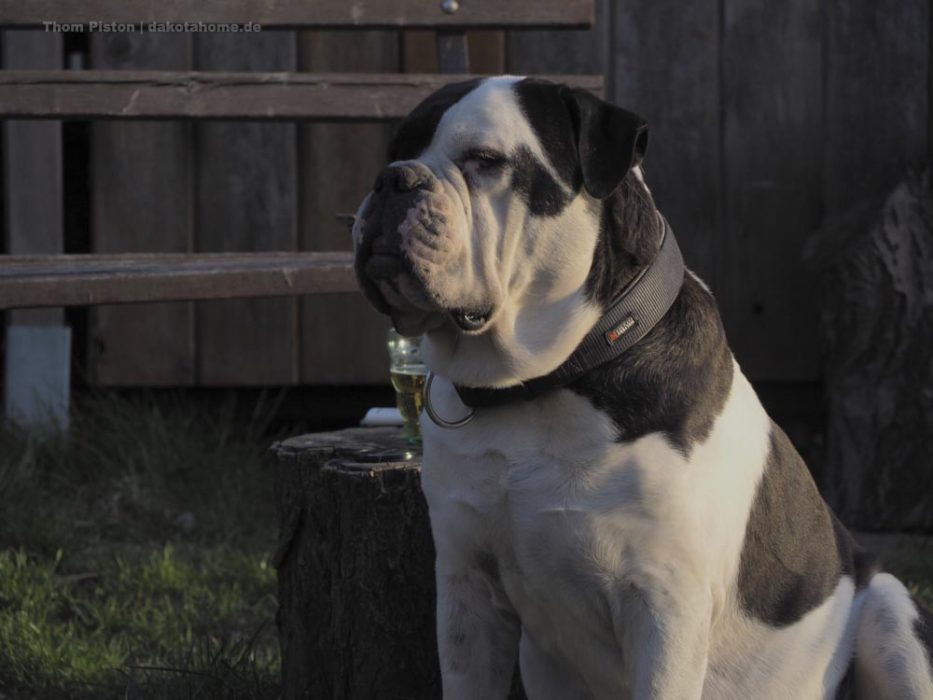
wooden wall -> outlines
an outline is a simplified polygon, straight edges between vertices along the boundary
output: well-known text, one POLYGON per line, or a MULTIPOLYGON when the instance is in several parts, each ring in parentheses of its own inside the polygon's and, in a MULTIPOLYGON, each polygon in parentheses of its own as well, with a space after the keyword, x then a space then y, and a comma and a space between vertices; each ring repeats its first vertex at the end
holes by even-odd
POLYGON ((825 217, 840 214, 864 198, 888 191, 909 165, 930 159, 931 29, 930 0, 792 0, 779 3, 749 0, 656 0, 611 3, 608 23, 610 54, 605 67, 613 100, 647 117, 651 130, 646 176, 660 206, 678 234, 689 265, 708 282, 718 299, 732 346, 744 370, 755 380, 808 381, 820 378, 814 274, 802 261, 803 247, 825 217))
MULTIPOLYGON (((480 71, 604 73, 610 99, 647 117, 651 131, 646 171, 648 183, 679 237, 689 265, 709 283, 718 298, 737 358, 754 380, 811 381, 820 378, 813 273, 801 262, 803 247, 822 220, 890 187, 907 166, 930 158, 930 0, 652 0, 598 0, 597 26, 590 31, 479 32, 469 38, 475 68, 480 71)), ((313 125, 131 124, 108 123, 94 126, 94 243, 97 250, 348 249, 348 226, 337 215, 352 213, 378 171, 392 127, 374 124, 313 125)), ((219 302, 95 310, 90 335, 90 377, 103 385, 229 385, 354 384, 386 381, 383 337, 387 323, 353 294, 291 301, 219 302)), ((264 33, 245 46, 243 37, 95 37, 91 64, 100 67, 298 69, 320 71, 436 71, 431 32, 351 32, 264 33)))

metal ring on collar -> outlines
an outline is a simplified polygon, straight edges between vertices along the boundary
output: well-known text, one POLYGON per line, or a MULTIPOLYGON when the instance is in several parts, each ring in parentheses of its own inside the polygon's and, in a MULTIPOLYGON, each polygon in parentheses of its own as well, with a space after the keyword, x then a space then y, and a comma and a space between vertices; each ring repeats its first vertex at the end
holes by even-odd
POLYGON ((465 417, 455 421, 448 421, 440 417, 434 410, 431 400, 431 389, 435 375, 430 371, 427 376, 424 392, 424 407, 429 417, 437 426, 447 429, 454 429, 462 427, 471 421, 476 413, 476 409, 472 408, 470 412, 465 417))

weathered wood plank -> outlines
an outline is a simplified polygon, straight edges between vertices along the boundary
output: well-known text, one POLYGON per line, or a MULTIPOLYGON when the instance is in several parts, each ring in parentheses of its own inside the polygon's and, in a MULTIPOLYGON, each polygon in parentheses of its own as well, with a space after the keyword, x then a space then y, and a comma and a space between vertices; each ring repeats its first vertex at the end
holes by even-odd
POLYGON ((818 318, 814 303, 815 285, 812 271, 801 263, 805 241, 819 226, 821 215, 822 149, 821 0, 788 0, 779 4, 760 0, 725 0, 722 45, 724 235, 728 244, 718 252, 729 263, 732 286, 715 292, 723 304, 730 343, 744 371, 757 380, 816 380, 819 376, 818 318))
POLYGON ((505 27, 587 26, 593 23, 593 0, 471 0, 460 2, 456 12, 450 13, 442 9, 440 0, 368 0, 364 3, 341 0, 168 0, 83 0, 79 3, 69 0, 0 0, 0 26, 42 26, 44 22, 81 23, 89 29, 91 22, 132 23, 145 22, 221 22, 258 25, 262 27, 349 28, 399 28, 408 26, 505 27))
POLYGON ((439 73, 436 47, 436 31, 432 29, 408 29, 401 33, 400 71, 407 74, 430 74, 439 73))
MULTIPOLYGON (((507 72, 506 65, 506 32, 497 30, 470 30, 466 32, 469 61, 469 69, 474 75, 495 75, 507 72)), ((439 67, 436 46, 437 31, 424 29, 405 30, 402 37, 401 70, 406 73, 439 73, 439 67)), ((563 66, 560 70, 567 71, 563 66)))
MULTIPOLYGON (((197 154, 198 162, 196 234, 200 252, 228 251, 297 250, 296 155, 296 125, 224 122, 197 125, 197 154)), ((197 304, 197 380, 199 385, 290 385, 298 380, 297 300, 291 299, 259 299, 247 301, 208 302, 197 304)), ((294 70, 297 66, 295 33, 239 35, 199 34, 195 45, 198 68, 245 71, 294 70)))
MULTIPOLYGON (((499 75, 506 72, 506 32, 492 29, 477 29, 466 32, 467 42, 467 54, 470 60, 470 71, 476 75, 499 75)), ((407 29, 402 35, 401 71, 405 73, 437 73, 440 69, 437 58, 437 32, 431 29, 407 29)))
MULTIPOLYGON (((508 55, 507 72, 519 75, 561 73, 608 75, 611 63, 609 59, 611 19, 610 0, 595 0, 595 22, 592 27, 579 31, 554 30, 508 31, 508 55)), ((476 72, 481 72, 474 62, 471 68, 476 72)))
MULTIPOLYGON (((11 120, 3 125, 3 205, 6 252, 14 254, 59 254, 64 247, 63 214, 62 130, 60 122, 37 123, 11 120)), ((14 310, 6 315, 5 355, 3 388, 5 417, 28 427, 43 429, 67 428, 69 414, 71 329, 64 325, 64 314, 61 308, 14 310)), ((2 39, 2 64, 4 69, 58 69, 63 65, 63 36, 35 31, 4 32, 2 39)))
MULTIPOLYGON (((56 254, 64 251, 63 227, 62 132, 59 120, 46 123, 11 120, 3 124, 3 152, 5 252, 16 255, 29 254, 56 254)), ((60 69, 63 61, 63 43, 61 35, 35 31, 4 32, 2 39, 2 66, 4 70, 27 69, 60 69)), ((61 325, 65 319, 61 310, 48 309, 41 311, 15 312, 6 318, 9 324, 48 325, 61 325)))
MULTIPOLYGON (((309 124, 301 128, 301 248, 308 250, 352 250, 348 221, 338 219, 338 215, 355 212, 379 171, 385 166, 388 145, 395 126, 388 124, 309 124)), ((358 293, 325 297, 306 297, 301 300, 301 382, 307 384, 385 384, 388 380, 388 362, 385 341, 389 320, 374 310, 358 293)), ((305 70, 392 71, 397 69, 399 58, 398 33, 393 31, 344 32, 308 32, 301 36, 300 52, 301 68, 305 70)), ((433 39, 427 47, 429 55, 434 56, 433 39)))
POLYGON ((827 132, 825 178, 826 209, 829 215, 838 214, 867 198, 881 198, 902 177, 908 164, 919 165, 929 156, 930 110, 930 0, 878 0, 874 2, 851 2, 847 0, 827 0, 828 22, 825 75, 826 79, 825 95, 827 132))
POLYGON ((462 30, 438 31, 436 35, 438 66, 441 73, 448 74, 469 74, 470 64, 469 51, 466 32, 462 30))
MULTIPOLYGON (((12 308, 132 303, 197 299, 229 299, 268 296, 289 296, 357 291, 352 265, 352 254, 348 252, 321 253, 272 252, 262 253, 75 255, 51 256, 0 256, 0 309, 12 308)), ((160 338, 158 346, 164 350, 171 338, 160 338)), ((166 308, 178 308, 189 305, 182 304, 166 308)), ((139 314, 144 309, 134 309, 133 313, 139 314)))
MULTIPOLYGON (((226 73, 220 72, 95 71, 78 72, 56 71, 0 71, 0 118, 172 119, 176 118, 207 119, 293 120, 298 119, 333 120, 386 120, 403 117, 424 98, 446 83, 470 78, 465 76, 390 74, 320 74, 277 72, 226 73)), ((602 83, 597 76, 542 76, 601 93, 602 83)), ((148 41, 162 35, 144 35, 148 41)))
POLYGON ((506 72, 506 32, 493 30, 473 30, 466 33, 467 37, 469 60, 469 70, 476 74, 502 74, 506 72))
POLYGON ((612 3, 611 94, 617 103, 647 118, 650 136, 647 158, 644 166, 646 179, 662 212, 666 215, 677 235, 688 266, 708 282, 720 300, 731 298, 731 262, 722 254, 728 244, 723 235, 720 195, 721 169, 720 149, 719 0, 657 0, 649 3, 612 3))
MULTIPOLYGON (((192 248, 192 131, 188 124, 94 123, 91 132, 91 245, 93 253, 157 252, 190 252, 192 248)), ((88 374, 91 381, 99 385, 182 386, 194 383, 194 309, 192 304, 171 304, 130 309, 101 307, 91 310, 88 317, 88 374)), ((95 33, 91 37, 91 66, 101 69, 128 69, 185 70, 189 68, 190 36, 174 34, 116 35, 95 33)), ((73 72, 75 78, 83 77, 83 72, 73 72)))

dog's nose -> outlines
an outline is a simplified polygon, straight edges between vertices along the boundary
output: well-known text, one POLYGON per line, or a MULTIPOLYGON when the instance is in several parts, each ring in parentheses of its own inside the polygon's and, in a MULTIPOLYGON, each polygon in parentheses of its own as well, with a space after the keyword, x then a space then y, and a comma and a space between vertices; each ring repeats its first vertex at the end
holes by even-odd
POLYGON ((373 188, 374 192, 379 192, 385 187, 400 193, 412 191, 421 188, 427 188, 427 181, 425 177, 414 169, 405 165, 395 165, 386 167, 378 176, 373 188))

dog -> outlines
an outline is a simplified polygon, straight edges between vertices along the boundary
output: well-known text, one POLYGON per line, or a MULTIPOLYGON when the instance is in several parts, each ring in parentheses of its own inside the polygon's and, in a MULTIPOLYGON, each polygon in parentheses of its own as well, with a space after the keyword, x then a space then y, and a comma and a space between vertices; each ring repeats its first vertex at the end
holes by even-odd
POLYGON ((427 98, 402 122, 390 147, 389 163, 360 207, 353 229, 356 271, 363 293, 405 335, 424 335, 422 353, 430 370, 422 425, 424 452, 422 478, 436 548, 437 633, 444 697, 482 700, 508 697, 516 660, 529 698, 932 698, 929 619, 899 580, 879 569, 828 509, 793 444, 766 413, 729 349, 713 296, 701 280, 683 266, 673 233, 656 206, 641 171, 649 134, 644 119, 580 90, 540 80, 505 76, 448 85, 427 98))

